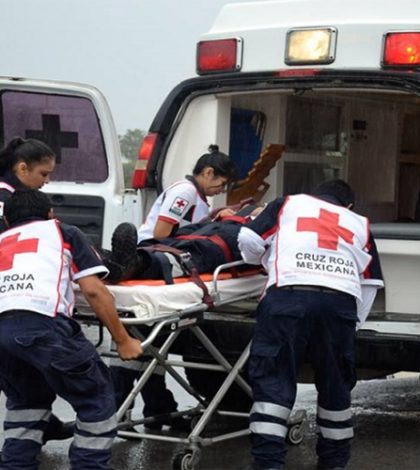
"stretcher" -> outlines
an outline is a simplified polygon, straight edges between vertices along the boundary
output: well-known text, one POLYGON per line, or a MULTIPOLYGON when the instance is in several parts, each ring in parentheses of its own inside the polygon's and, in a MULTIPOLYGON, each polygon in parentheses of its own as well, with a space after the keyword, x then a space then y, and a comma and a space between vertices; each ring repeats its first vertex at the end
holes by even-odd
MULTIPOLYGON (((250 314, 263 290, 266 282, 266 276, 258 269, 239 272, 235 270, 244 262, 234 262, 219 266, 212 275, 200 275, 213 301, 212 312, 203 300, 203 289, 187 278, 175 279, 173 285, 167 285, 162 281, 127 281, 108 287, 114 298, 121 320, 132 335, 140 339, 152 359, 118 411, 117 416, 120 437, 134 439, 149 439, 180 444, 185 447, 173 460, 173 469, 193 470, 199 462, 202 448, 215 443, 249 434, 247 419, 250 413, 221 409, 220 404, 234 382, 251 399, 251 388, 241 374, 249 355, 249 343, 234 362, 228 361, 199 325, 204 321, 254 322, 250 314), (136 398, 157 367, 162 367, 198 404, 193 408, 168 414, 168 418, 187 416, 191 418, 191 431, 188 435, 176 436, 153 432, 142 428, 138 431, 133 427, 152 422, 156 417, 132 419, 131 409, 136 398), (177 371, 179 367, 223 372, 224 379, 211 399, 205 398, 177 371), (208 353, 209 363, 175 360, 171 358, 172 348, 180 333, 186 329, 191 332, 208 353), (212 418, 223 417, 230 420, 241 417, 245 428, 206 436, 212 418), (153 347, 158 336, 165 336, 159 347, 153 347), (235 310, 234 314, 220 313, 220 309, 227 311, 235 310), (145 336, 144 326, 151 327, 145 336), (244 308, 244 301, 249 303, 244 308)), ((303 440, 305 412, 299 411, 290 419, 288 439, 291 444, 298 444, 303 440)), ((76 290, 76 317, 80 320, 92 319, 92 314, 81 292, 76 290)))

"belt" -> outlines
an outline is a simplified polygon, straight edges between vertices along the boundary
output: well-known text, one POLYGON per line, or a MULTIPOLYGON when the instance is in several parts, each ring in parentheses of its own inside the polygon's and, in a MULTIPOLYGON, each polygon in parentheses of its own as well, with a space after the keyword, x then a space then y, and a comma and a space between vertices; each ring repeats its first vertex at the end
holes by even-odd
POLYGON ((19 315, 20 316, 24 316, 37 314, 37 312, 35 312, 27 310, 6 310, 8 311, 1 312, 0 315, 0 320, 15 317, 19 315))
POLYGON ((323 292, 335 294, 346 294, 345 292, 330 288, 322 286, 308 285, 297 285, 277 286, 274 285, 270 287, 277 288, 282 290, 297 291, 304 291, 323 292))

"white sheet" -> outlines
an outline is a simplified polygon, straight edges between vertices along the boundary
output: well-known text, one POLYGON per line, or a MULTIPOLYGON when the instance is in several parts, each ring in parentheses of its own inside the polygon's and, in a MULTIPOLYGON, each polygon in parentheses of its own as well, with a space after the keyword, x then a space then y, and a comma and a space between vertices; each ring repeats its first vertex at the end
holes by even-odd
MULTIPOLYGON (((107 286, 114 298, 117 309, 132 311, 136 317, 145 321, 154 321, 159 317, 194 306, 202 304, 203 291, 193 282, 178 283, 180 284, 154 286, 137 284, 132 286, 118 285, 107 286)), ((226 303, 242 295, 249 298, 261 295, 267 279, 266 275, 258 274, 236 278, 217 281, 217 289, 220 296, 220 303, 226 303)), ((80 291, 76 288, 76 308, 81 313, 91 313, 89 306, 80 291)), ((206 282, 210 295, 214 295, 212 282, 206 282)))

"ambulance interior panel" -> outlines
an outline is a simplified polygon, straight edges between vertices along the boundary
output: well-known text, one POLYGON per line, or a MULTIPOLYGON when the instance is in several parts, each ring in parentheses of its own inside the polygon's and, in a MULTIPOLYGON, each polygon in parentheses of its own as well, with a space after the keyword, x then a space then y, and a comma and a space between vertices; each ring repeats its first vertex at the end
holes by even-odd
MULTIPOLYGON (((416 208, 420 186, 420 141, 418 129, 420 124, 420 105, 418 96, 388 91, 368 90, 315 90, 305 89, 211 94, 195 97, 180 110, 179 123, 167 149, 161 183, 165 187, 190 172, 197 158, 206 151, 209 145, 215 143, 226 153, 232 152, 240 167, 240 178, 244 177, 268 144, 285 145, 285 151, 266 179, 269 189, 263 198, 266 202, 280 195, 309 191, 323 180, 340 177, 348 181, 355 188, 357 210, 370 218, 372 222, 417 222, 416 208)), ((225 205, 227 196, 219 195, 212 201, 214 206, 225 205)))

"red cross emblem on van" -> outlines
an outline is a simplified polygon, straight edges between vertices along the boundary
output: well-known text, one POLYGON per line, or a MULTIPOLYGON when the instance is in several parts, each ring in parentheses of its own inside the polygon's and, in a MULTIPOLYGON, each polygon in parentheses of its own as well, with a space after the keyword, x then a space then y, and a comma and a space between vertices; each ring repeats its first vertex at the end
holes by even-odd
POLYGON ((20 233, 18 233, 13 235, 3 238, 0 243, 0 271, 7 271, 13 267, 14 259, 16 255, 25 253, 34 252, 38 252, 38 245, 39 239, 33 238, 32 239, 18 240, 20 233))
POLYGON ((349 244, 353 244, 354 233, 347 229, 339 225, 339 214, 321 208, 319 218, 305 217, 298 218, 297 223, 297 231, 308 231, 317 233, 317 239, 318 247, 337 251, 338 243, 340 238, 349 244))

